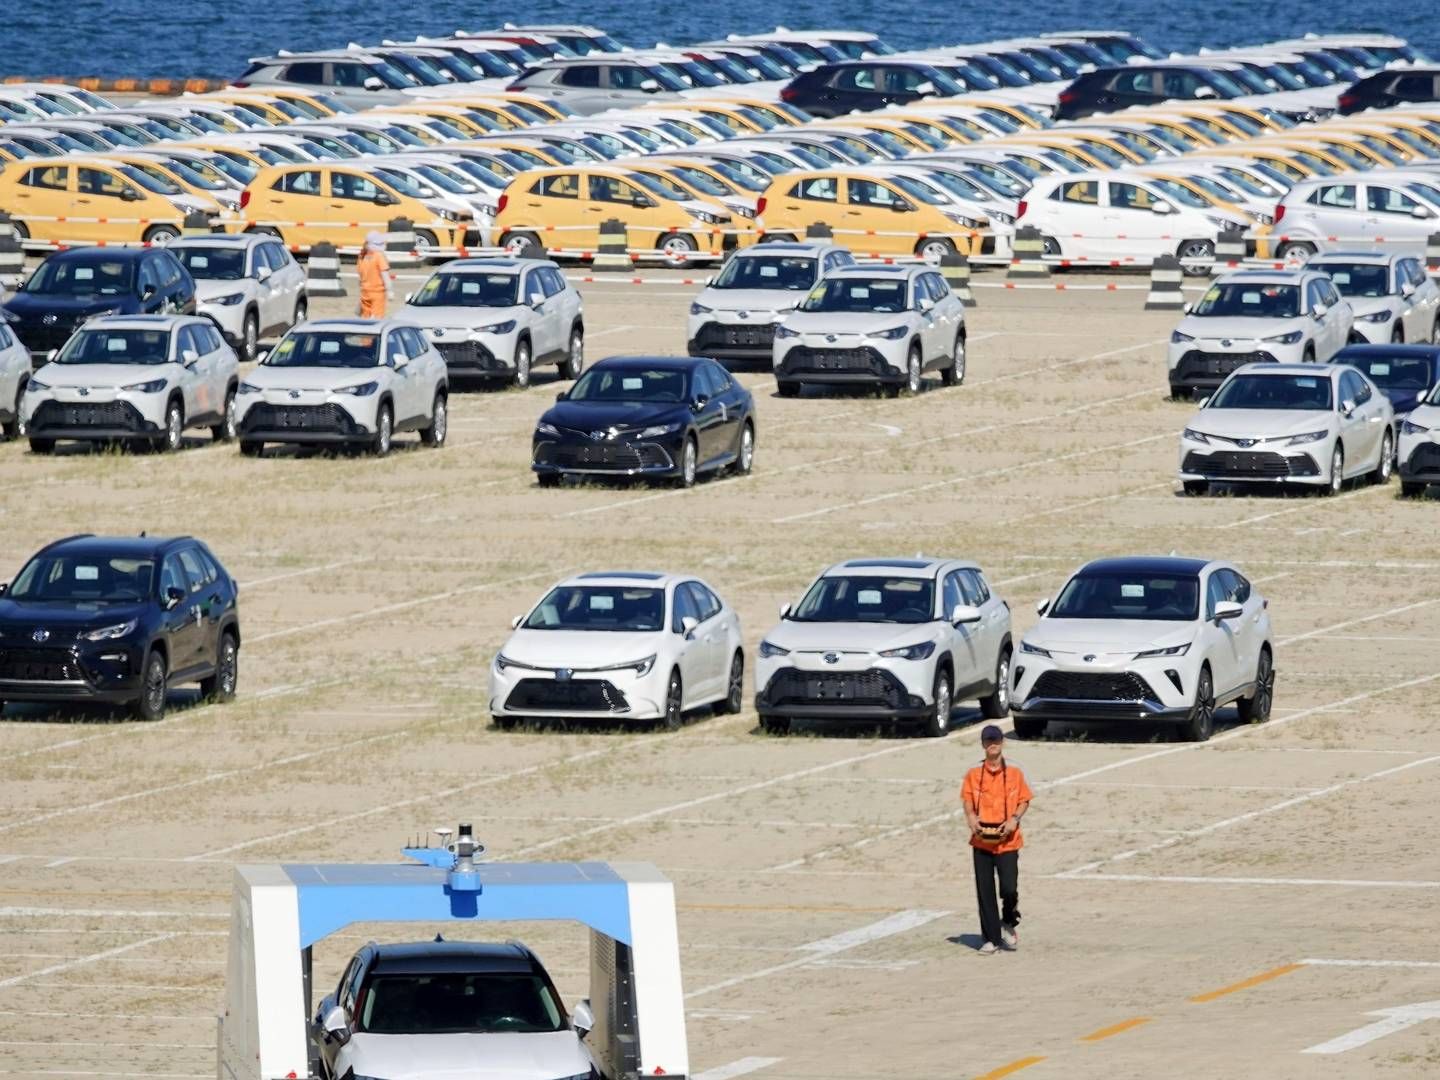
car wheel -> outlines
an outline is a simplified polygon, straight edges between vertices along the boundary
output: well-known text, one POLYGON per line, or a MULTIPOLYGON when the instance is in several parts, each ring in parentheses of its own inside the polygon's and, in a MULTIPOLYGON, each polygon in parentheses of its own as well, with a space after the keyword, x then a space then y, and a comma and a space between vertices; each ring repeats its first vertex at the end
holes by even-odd
POLYGON ((1440 318, 1437 318, 1432 327, 1430 338, 1432 344, 1440 345, 1440 318))
POLYGON ((682 727, 683 721, 683 688, 680 674, 678 670, 672 670, 667 687, 664 718, 663 723, 667 730, 676 731, 682 727))
POLYGON ((998 657, 995 676, 994 691, 980 700, 982 715, 987 719, 1001 719, 1009 714, 1009 687, 1011 652, 1007 646, 998 657))
POLYGON ((1305 347, 1302 354, 1302 363, 1314 363, 1316 359, 1315 347, 1311 344, 1305 347))
POLYGON ((907 358, 906 381, 903 388, 907 394, 914 395, 919 393, 922 387, 922 359, 919 344, 912 346, 907 358))
POLYGON ((512 256, 518 258, 539 258, 544 256, 544 250, 539 239, 535 234, 526 232, 517 232, 503 234, 499 244, 512 256))
POLYGON ((159 441, 159 448, 165 452, 174 452, 180 450, 183 439, 183 411, 179 400, 173 400, 168 404, 165 416, 165 427, 159 441))
POLYGON ((1391 431, 1387 430, 1382 439, 1380 457, 1375 468, 1369 475, 1370 482, 1375 485, 1385 485, 1390 481, 1394 464, 1394 452, 1393 435, 1391 431))
POLYGON ((226 442, 234 440, 237 434, 237 413, 235 401, 236 391, 234 387, 227 389, 221 422, 211 427, 212 439, 217 442, 226 442))
POLYGON ((916 246, 915 253, 928 264, 939 265, 944 257, 957 255, 957 250, 953 242, 947 238, 941 237, 931 237, 923 240, 916 246))
POLYGON ((1193 394, 1184 385, 1171 383, 1169 387, 1169 396, 1171 400, 1189 400, 1193 394))
POLYGON ((685 267, 691 265, 690 256, 697 250, 695 242, 687 234, 679 233, 673 233, 664 237, 658 246, 658 250, 663 254, 670 265, 677 267, 685 267))
POLYGON ((308 317, 308 301, 303 297, 297 301, 294 313, 292 325, 295 325, 305 321, 308 317))
POLYGON ((760 239, 760 243, 793 243, 798 241, 794 234, 784 233, 765 233, 760 239))
POLYGON ((1390 340, 1392 344, 1403 344, 1405 340, 1403 326, 1398 320, 1392 332, 1390 340))
POLYGON ((760 727, 765 734, 773 736, 783 736, 789 733, 792 722, 787 718, 768 715, 761 715, 759 719, 760 727))
POLYGON ((777 392, 780 397, 792 398, 799 396, 801 389, 801 384, 793 381, 777 381, 777 392))
POLYGON ((227 631, 221 639, 217 657, 215 675, 200 681, 200 690, 203 698, 224 702, 232 700, 235 695, 238 682, 238 645, 234 635, 227 631))
POLYGON ((1401 481, 1400 488, 1400 493, 1403 498, 1417 498, 1423 495, 1427 486, 1425 482, 1401 481))
POLYGON ((963 333, 956 336, 953 352, 953 361, 951 365, 941 371, 942 384, 949 387, 963 384, 966 372, 966 339, 963 333))
POLYGON ((1297 260, 1302 264, 1315 254, 1315 247, 1311 244, 1304 242, 1285 242, 1276 251, 1276 261, 1287 262, 1297 260))
POLYGON ((698 450, 695 438, 689 435, 685 441, 681 456, 680 471, 677 481, 679 488, 692 488, 696 481, 698 464, 698 450))
POLYGON ((553 488, 559 486, 562 476, 556 473, 538 473, 536 479, 538 487, 545 488, 553 488))
POLYGON ((178 238, 181 234, 179 229, 172 225, 164 224, 153 226, 146 230, 142 237, 144 243, 154 246, 163 246, 178 238))
POLYGON ((1020 739, 1037 739, 1044 735, 1048 721, 1041 719, 1021 717, 1013 717, 1013 727, 1015 736, 1020 739))
POLYGON ((152 651, 147 654, 142 670, 141 696, 132 706, 137 718, 147 721, 158 721, 165 715, 167 671, 164 655, 157 651, 152 651))
POLYGON ((436 258, 439 253, 439 244, 437 236, 431 231, 417 228, 414 232, 414 251, 419 261, 426 262, 436 258))
POLYGON ((1204 480, 1187 480, 1183 482, 1183 489, 1186 495, 1193 496, 1201 496, 1206 495, 1209 491, 1210 486, 1208 481, 1204 480))
POLYGON ((950 726, 950 715, 953 709, 952 688, 948 670, 940 666, 936 672, 933 688, 933 705, 931 714, 925 723, 925 734, 931 737, 943 737, 948 734, 950 726))
POLYGON ((1041 241, 1041 253, 1043 258, 1052 258, 1057 259, 1061 257, 1062 251, 1058 241, 1054 236, 1044 235, 1041 241))
POLYGON ((240 443, 240 452, 242 456, 259 458, 262 454, 264 445, 263 442, 254 440, 242 440, 240 443))
POLYGON ((32 437, 28 440, 30 449, 33 453, 42 454, 48 454, 54 451, 55 440, 51 439, 37 438, 32 437))
POLYGON ((732 659, 727 686, 727 695, 719 711, 728 714, 739 714, 743 709, 744 677, 744 661, 742 652, 737 649, 732 659))
POLYGON ((1344 454, 1342 446, 1337 442, 1332 454, 1328 485, 1323 489, 1324 494, 1334 496, 1342 490, 1344 483, 1344 454))
POLYGON ((390 405, 386 403, 381 405, 377 414, 376 431, 371 441, 370 450, 376 457, 383 457, 387 455, 391 448, 393 433, 393 413, 390 405))
POLYGON ((1212 676, 1207 665, 1201 669, 1194 702, 1188 718, 1181 727, 1180 732, 1185 741, 1202 742, 1209 740, 1213 730, 1215 703, 1212 676))
POLYGON ((573 380, 579 377, 584 367, 584 332, 582 327, 578 324, 571 329, 566 356, 560 366, 560 375, 567 380, 573 380))
POLYGON ((1237 709, 1242 722, 1255 724, 1267 721, 1270 717, 1273 701, 1274 675, 1273 662, 1269 649, 1262 649, 1257 665, 1257 672, 1254 693, 1249 697, 1240 699, 1237 703, 1237 709))
POLYGON ((1181 244, 1177 251, 1177 257, 1181 263, 1184 274, 1191 276, 1206 276, 1210 273, 1214 260, 1215 246, 1213 241, 1207 240, 1188 240, 1181 244))
POLYGON ((247 362, 253 362, 257 356, 259 344, 259 325, 257 312, 250 310, 244 317, 242 328, 241 355, 240 360, 247 362))
POLYGON ((437 448, 444 445, 448 428, 448 407, 447 398, 444 393, 436 393, 432 407, 432 417, 430 426, 422 429, 420 433, 423 444, 427 446, 437 448))
POLYGON ((747 475, 751 473, 753 467, 754 447, 754 432, 753 425, 747 420, 742 426, 736 453, 736 459, 731 470, 737 475, 747 475))
POLYGON ((529 338, 521 338, 517 343, 516 349, 513 361, 513 371, 510 377, 511 386, 521 389, 527 388, 530 384, 533 356, 531 344, 529 338))

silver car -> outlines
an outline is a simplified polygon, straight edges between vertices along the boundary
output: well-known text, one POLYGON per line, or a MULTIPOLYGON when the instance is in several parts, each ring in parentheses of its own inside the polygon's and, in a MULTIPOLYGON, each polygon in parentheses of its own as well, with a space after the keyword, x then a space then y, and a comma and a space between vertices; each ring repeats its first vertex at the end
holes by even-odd
POLYGON ((655 61, 608 54, 602 57, 586 57, 546 62, 528 70, 511 84, 511 88, 556 99, 580 115, 589 115, 611 109, 635 107, 653 101, 675 100, 689 88, 682 81, 655 61))
POLYGON ((1429 278, 1419 258, 1414 256, 1371 252, 1336 252, 1315 257, 1306 264, 1306 269, 1324 273, 1331 279, 1340 295, 1348 300, 1354 311, 1354 331, 1370 343, 1440 343, 1440 288, 1429 278))
POLYGON ((1279 203, 1273 233, 1283 237, 1272 252, 1277 259, 1305 258, 1317 252, 1374 247, 1420 253, 1428 236, 1440 229, 1440 172, 1417 169, 1401 172, 1341 174, 1298 182, 1279 203))
POLYGON ((196 281, 197 312, 211 319, 245 362, 256 359, 260 339, 268 334, 282 333, 307 317, 306 273, 279 240, 269 234, 211 235, 182 237, 172 242, 169 248, 196 281))
POLYGON ((322 91, 349 105, 362 109, 379 105, 398 104, 410 96, 407 92, 420 88, 419 80, 384 58, 358 51, 338 50, 309 53, 282 52, 270 57, 253 58, 245 72, 232 84, 237 87, 262 89, 270 87, 288 88, 303 91, 322 91))

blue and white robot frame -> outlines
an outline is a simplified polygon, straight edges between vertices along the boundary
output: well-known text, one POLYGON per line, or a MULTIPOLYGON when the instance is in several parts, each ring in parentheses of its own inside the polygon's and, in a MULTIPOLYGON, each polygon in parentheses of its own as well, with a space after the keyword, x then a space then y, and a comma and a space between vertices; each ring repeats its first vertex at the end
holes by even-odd
POLYGON ((404 852, 415 864, 265 864, 236 866, 232 899, 224 1010, 218 1030, 218 1080, 295 1080, 313 1076, 308 1024, 312 1008, 311 947, 320 940, 356 922, 466 923, 553 920, 576 921, 590 928, 590 1000, 595 1022, 587 1041, 602 1072, 614 1080, 656 1076, 685 1077, 689 1069, 673 884, 648 863, 506 863, 473 861, 469 853, 483 851, 463 824, 459 843, 439 848, 407 848, 404 852))

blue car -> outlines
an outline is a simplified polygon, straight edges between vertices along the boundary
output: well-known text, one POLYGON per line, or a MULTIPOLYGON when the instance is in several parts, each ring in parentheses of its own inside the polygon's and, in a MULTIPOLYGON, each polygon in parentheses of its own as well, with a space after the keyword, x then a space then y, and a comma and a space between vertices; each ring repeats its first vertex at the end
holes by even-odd
POLYGON ((1366 375, 1389 399, 1393 408, 1397 425, 1416 407, 1430 389, 1440 383, 1440 345, 1365 344, 1347 346, 1333 356, 1331 363, 1352 365, 1366 375))

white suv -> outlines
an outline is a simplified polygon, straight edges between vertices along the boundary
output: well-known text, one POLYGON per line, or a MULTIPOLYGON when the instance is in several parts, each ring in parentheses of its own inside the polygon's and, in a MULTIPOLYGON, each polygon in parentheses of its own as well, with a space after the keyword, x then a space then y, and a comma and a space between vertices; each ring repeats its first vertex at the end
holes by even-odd
POLYGON ((1077 570, 1054 601, 1042 600, 1037 609, 1042 617, 1024 636, 1015 659, 1011 705, 1016 735, 1037 738, 1050 720, 1073 722, 1100 721, 1174 724, 1188 741, 1205 741, 1211 736, 1217 707, 1236 701, 1242 722, 1263 722, 1270 716, 1274 684, 1274 656, 1268 603, 1236 568, 1225 562, 1176 557, 1130 557, 1097 560, 1077 570))
POLYGON ((979 566, 962 560, 916 559, 855 559, 830 567, 815 580, 798 604, 781 606, 781 622, 760 642, 755 675, 756 707, 763 730, 776 735, 787 732, 793 719, 822 720, 873 719, 918 722, 931 737, 947 734, 955 700, 977 698, 987 719, 1007 715, 1011 638, 1010 606, 992 593, 979 566))
POLYGON ((89 319, 30 379, 21 402, 21 421, 27 430, 32 451, 50 453, 57 440, 104 441, 123 440, 133 447, 154 445, 169 452, 180 448, 186 427, 209 427, 216 441, 234 437, 238 359, 210 320, 198 316, 116 315, 89 319))
POLYGON ((837 269, 823 278, 800 305, 775 328, 773 366, 780 396, 795 396, 806 383, 878 385, 892 392, 919 393, 925 369, 938 369, 946 386, 963 383, 966 361, 966 331, 963 306, 939 272, 924 266, 856 266, 837 269))
POLYGON ((535 363, 556 363, 563 379, 576 379, 583 368, 584 322, 581 294, 567 283, 555 263, 548 260, 516 258, 469 258, 452 261, 436 271, 407 301, 396 315, 422 327, 427 337, 446 362, 451 377, 501 378, 518 387, 528 387, 535 363))
POLYGON ((26 432, 23 413, 23 397, 31 370, 31 357, 28 348, 23 345, 4 321, 0 319, 0 441, 24 436, 26 432))
POLYGON ((305 295, 306 273, 278 239, 268 234, 212 235, 179 237, 168 248, 189 272, 196 282, 197 312, 212 319, 246 362, 256 359, 261 336, 282 332, 306 318, 308 307, 305 295))
POLYGON ((418 328, 393 319, 341 319, 312 321, 295 326, 240 384, 236 410, 241 453, 258 457, 267 442, 319 445, 362 445, 381 457, 389 452, 394 432, 417 430, 426 446, 443 446, 448 425, 448 386, 444 361, 418 328))

